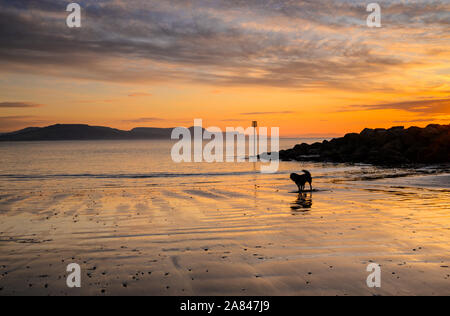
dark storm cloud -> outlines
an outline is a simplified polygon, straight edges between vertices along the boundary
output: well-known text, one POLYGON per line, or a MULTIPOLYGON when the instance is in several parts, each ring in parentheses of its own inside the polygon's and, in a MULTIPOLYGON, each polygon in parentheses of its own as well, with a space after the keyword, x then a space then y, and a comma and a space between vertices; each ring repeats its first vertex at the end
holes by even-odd
MULTIPOLYGON (((354 82, 355 78, 360 78, 394 69, 400 69, 415 63, 400 56, 388 56, 377 51, 356 32, 363 30, 366 17, 365 2, 312 0, 297 1, 283 0, 189 0, 167 1, 122 0, 79 1, 83 8, 82 29, 68 29, 65 24, 65 6, 72 1, 26 0, 7 1, 0 0, 0 72, 28 73, 117 82, 145 82, 178 80, 226 85, 254 85, 305 88, 330 86, 341 88, 370 86, 370 83, 354 82)), ((444 31, 448 24, 448 4, 440 1, 405 2, 395 1, 379 1, 385 8, 383 17, 387 24, 400 26, 406 20, 413 27, 418 24, 435 28, 434 33, 423 31, 422 36, 432 37, 444 31)))

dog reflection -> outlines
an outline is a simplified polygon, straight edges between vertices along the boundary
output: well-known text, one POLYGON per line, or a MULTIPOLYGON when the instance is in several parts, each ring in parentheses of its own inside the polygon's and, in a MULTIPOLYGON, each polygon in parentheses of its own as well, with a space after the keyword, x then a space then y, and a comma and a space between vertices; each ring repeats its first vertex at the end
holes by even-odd
POLYGON ((300 193, 298 196, 296 201, 291 205, 291 209, 296 212, 308 212, 312 207, 312 193, 306 194, 308 193, 300 193))

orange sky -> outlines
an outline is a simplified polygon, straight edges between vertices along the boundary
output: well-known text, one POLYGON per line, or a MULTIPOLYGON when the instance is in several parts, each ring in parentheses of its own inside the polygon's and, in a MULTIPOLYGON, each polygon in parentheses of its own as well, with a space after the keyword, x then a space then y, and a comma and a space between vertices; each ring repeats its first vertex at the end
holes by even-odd
POLYGON ((297 2, 279 1, 279 7, 269 8, 261 5, 264 1, 249 1, 241 7, 232 7, 221 1, 214 4, 191 0, 179 1, 170 5, 156 1, 116 1, 101 3, 82 0, 84 22, 82 28, 74 30, 66 28, 64 7, 45 1, 35 2, 29 7, 14 6, 2 1, 0 19, 11 21, 9 28, 1 28, 0 34, 6 43, 0 50, 0 133, 30 126, 42 126, 58 123, 80 123, 128 129, 143 126, 164 127, 191 126, 195 118, 202 118, 205 126, 250 126, 252 120, 259 120, 260 126, 280 127, 281 136, 335 136, 369 127, 412 126, 424 126, 430 123, 448 124, 450 120, 450 32, 448 28, 449 4, 443 1, 425 6, 419 2, 383 1, 383 28, 370 30, 365 24, 366 14, 362 3, 339 1, 297 2))

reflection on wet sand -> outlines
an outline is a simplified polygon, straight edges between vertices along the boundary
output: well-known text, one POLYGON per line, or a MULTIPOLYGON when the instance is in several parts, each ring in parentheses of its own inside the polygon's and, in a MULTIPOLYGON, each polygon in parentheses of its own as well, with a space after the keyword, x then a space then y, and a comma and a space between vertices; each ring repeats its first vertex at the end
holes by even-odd
POLYGON ((309 212, 312 207, 312 192, 308 192, 310 193, 299 193, 297 198, 293 204, 291 205, 291 209, 295 212, 309 212))

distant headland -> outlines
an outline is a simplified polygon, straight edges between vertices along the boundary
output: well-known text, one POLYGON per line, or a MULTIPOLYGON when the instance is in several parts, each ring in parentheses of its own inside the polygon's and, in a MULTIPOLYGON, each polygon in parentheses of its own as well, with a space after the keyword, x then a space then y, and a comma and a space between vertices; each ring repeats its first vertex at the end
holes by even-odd
POLYGON ((403 127, 395 127, 388 129, 364 129, 360 134, 354 133, 348 134, 343 137, 310 145, 306 144, 297 145, 292 149, 280 151, 280 159, 286 161, 305 161, 351 163, 364 163, 376 165, 394 165, 417 164, 444 163, 450 163, 450 125, 430 125, 425 128, 413 127, 406 129, 403 127))
POLYGON ((40 128, 38 127, 32 127, 9 133, 0 134, 0 141, 52 141, 75 140, 123 140, 146 139, 170 139, 171 137, 172 128, 135 128, 129 131, 121 130, 107 127, 83 125, 79 124, 75 125, 68 125, 59 124, 40 128))

